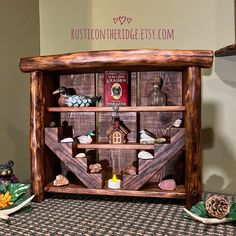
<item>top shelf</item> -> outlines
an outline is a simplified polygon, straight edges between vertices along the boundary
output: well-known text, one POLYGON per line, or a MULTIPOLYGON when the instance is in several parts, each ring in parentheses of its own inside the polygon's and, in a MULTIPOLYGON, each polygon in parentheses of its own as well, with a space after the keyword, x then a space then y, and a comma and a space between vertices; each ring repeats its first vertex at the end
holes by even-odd
POLYGON ((20 61, 20 68, 22 72, 48 71, 53 72, 57 72, 61 74, 84 73, 94 73, 103 72, 106 70, 115 70, 138 71, 158 70, 162 69, 181 70, 185 68, 193 66, 205 68, 209 68, 212 66, 213 58, 213 51, 209 50, 171 50, 149 49, 134 49, 132 50, 113 50, 93 51, 63 54, 21 58, 20 61))
POLYGON ((236 55, 236 44, 232 44, 232 45, 227 46, 220 49, 216 51, 215 52, 215 56, 217 57, 232 56, 236 55))
MULTIPOLYGON (((125 106, 123 107, 119 107, 119 111, 122 112, 181 112, 185 111, 185 106, 125 106)), ((113 107, 49 107, 46 109, 50 112, 114 112, 113 107)))

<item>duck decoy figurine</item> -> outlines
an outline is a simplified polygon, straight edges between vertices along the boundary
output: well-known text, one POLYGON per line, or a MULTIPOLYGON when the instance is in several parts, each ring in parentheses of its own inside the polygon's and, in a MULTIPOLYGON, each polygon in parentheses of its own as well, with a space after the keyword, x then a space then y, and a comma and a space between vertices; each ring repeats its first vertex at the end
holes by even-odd
POLYGON ((75 90, 71 88, 61 87, 59 88, 53 92, 53 94, 57 94, 60 93, 60 97, 58 101, 59 106, 76 107, 84 107, 93 106, 98 102, 101 100, 101 96, 92 96, 80 95, 76 95, 75 90))
POLYGON ((91 136, 95 136, 95 135, 90 129, 87 133, 87 135, 82 135, 75 138, 82 144, 88 144, 92 143, 93 140, 91 136))

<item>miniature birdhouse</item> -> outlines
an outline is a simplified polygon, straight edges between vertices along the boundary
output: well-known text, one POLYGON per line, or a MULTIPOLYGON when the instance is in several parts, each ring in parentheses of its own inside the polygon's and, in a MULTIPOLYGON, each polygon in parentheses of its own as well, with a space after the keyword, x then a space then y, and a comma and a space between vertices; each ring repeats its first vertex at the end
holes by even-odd
POLYGON ((107 132, 108 138, 109 143, 112 144, 122 144, 127 142, 127 136, 130 131, 123 123, 120 119, 119 117, 113 117, 112 125, 111 126, 108 130, 107 132))

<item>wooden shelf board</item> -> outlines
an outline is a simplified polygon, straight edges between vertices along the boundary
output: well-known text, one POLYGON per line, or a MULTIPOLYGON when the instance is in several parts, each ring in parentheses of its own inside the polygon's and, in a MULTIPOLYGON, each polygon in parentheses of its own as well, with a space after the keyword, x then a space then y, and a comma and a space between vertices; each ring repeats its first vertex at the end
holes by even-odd
POLYGON ((236 44, 232 44, 232 45, 227 46, 220 49, 216 51, 215 52, 215 56, 217 57, 232 56, 236 55, 236 44))
MULTIPOLYGON (((185 106, 127 106, 125 107, 119 107, 119 111, 122 112, 181 112, 185 111, 185 106)), ((113 107, 49 107, 46 109, 50 112, 114 112, 113 107)))
POLYGON ((87 149, 122 149, 145 150, 152 150, 154 149, 154 145, 152 144, 142 144, 136 143, 118 144, 100 143, 82 144, 78 143, 76 146, 78 147, 76 148, 87 149))
POLYGON ((105 187, 104 189, 90 189, 78 184, 70 184, 66 186, 57 187, 53 186, 53 183, 51 183, 44 187, 44 191, 47 192, 61 193, 82 194, 100 195, 119 196, 127 196, 144 197, 148 197, 169 198, 175 198, 184 199, 186 198, 186 194, 185 189, 183 185, 177 185, 177 187, 175 191, 164 191, 158 188, 156 184, 149 185, 142 187, 141 191, 125 190, 120 189, 118 190, 112 190, 105 187))

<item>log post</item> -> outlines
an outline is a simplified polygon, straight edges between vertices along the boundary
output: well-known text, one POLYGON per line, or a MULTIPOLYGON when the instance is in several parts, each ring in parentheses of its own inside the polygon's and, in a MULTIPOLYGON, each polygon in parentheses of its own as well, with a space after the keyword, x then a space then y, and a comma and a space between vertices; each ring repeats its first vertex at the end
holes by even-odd
POLYGON ((43 158, 44 150, 44 107, 43 90, 42 92, 43 84, 43 73, 38 71, 31 73, 30 88, 30 117, 30 146, 31 168, 31 175, 32 189, 31 187, 32 192, 35 196, 34 200, 38 202, 42 201, 44 198, 44 194, 43 190, 44 184, 43 158))
POLYGON ((194 204, 201 200, 202 191, 201 184, 201 145, 200 141, 201 135, 201 72, 199 67, 187 67, 184 80, 184 101, 186 109, 184 118, 185 124, 185 134, 186 156, 186 175, 185 179, 186 197, 186 208, 190 209, 192 206, 194 204))

